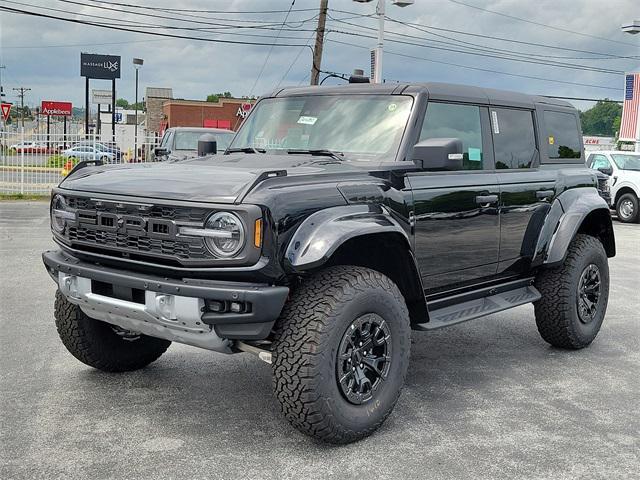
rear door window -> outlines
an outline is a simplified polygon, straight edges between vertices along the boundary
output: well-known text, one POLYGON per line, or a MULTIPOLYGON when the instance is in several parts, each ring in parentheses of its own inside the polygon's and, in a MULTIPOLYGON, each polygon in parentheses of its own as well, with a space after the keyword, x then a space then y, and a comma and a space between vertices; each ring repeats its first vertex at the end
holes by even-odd
POLYGON ((522 169, 532 167, 538 155, 538 151, 536 143, 532 111, 503 108, 491 108, 490 112, 494 147, 496 169, 522 169))
POLYGON ((569 113, 549 111, 544 111, 544 118, 547 134, 546 140, 549 159, 559 159, 580 158, 582 139, 580 134, 575 116, 569 113))
POLYGON ((463 149, 463 170, 482 170, 484 157, 482 147, 482 139, 480 107, 472 105, 453 104, 430 102, 427 107, 426 116, 423 124, 419 141, 438 138, 456 138, 462 141, 463 149))

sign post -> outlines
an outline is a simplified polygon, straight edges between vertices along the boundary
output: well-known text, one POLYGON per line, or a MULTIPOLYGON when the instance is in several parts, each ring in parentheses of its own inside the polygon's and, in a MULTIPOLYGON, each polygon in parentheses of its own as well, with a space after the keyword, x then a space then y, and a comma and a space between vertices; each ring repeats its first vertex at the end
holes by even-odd
POLYGON ((12 104, 8 103, 1 103, 1 107, 2 115, 3 118, 5 123, 6 123, 9 117, 12 104))
POLYGON ((112 81, 111 97, 112 125, 112 133, 113 141, 115 141, 115 113, 116 91, 116 79, 120 78, 121 62, 121 56, 81 53, 81 76, 86 77, 85 94, 85 134, 88 135, 89 117, 89 79, 103 79, 112 81))

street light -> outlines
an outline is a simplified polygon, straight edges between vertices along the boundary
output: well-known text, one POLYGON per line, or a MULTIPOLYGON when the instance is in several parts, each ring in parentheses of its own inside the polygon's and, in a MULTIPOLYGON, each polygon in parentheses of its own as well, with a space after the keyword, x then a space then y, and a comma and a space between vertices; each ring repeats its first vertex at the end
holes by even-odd
MULTIPOLYGON (((636 20, 628 22, 630 23, 621 26, 621 30, 626 33, 633 35, 640 33, 640 20, 636 20)), ((635 140, 635 152, 640 154, 640 115, 638 115, 636 119, 635 140)), ((634 92, 638 92, 637 87, 633 87, 632 90, 632 95, 636 95, 640 94, 634 92)))
POLYGON ((133 58, 133 63, 135 70, 135 102, 134 106, 135 110, 134 140, 134 161, 137 162, 138 158, 138 120, 138 84, 139 70, 143 64, 143 59, 137 58, 133 58))
MULTIPOLYGON (((371 50, 371 78, 374 83, 382 83, 383 63, 382 59, 383 55, 384 26, 385 14, 385 4, 386 0, 378 0, 377 2, 376 13, 378 17, 378 38, 376 48, 371 50)), ((392 4, 402 8, 413 4, 415 0, 392 0, 392 4)), ((374 0, 352 0, 359 3, 369 3, 374 0)))

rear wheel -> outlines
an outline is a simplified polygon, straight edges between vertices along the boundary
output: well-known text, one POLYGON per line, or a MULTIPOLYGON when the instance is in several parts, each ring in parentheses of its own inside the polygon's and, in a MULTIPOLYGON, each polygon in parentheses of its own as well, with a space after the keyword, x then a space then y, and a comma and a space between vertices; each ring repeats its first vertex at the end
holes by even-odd
POLYGON ((122 329, 116 326, 90 318, 76 305, 69 301, 57 290, 55 304, 55 321, 60 338, 67 349, 72 355, 85 364, 100 370, 111 372, 121 372, 141 369, 159 358, 167 349, 171 342, 122 329))
POLYGON ((273 353, 273 388, 285 417, 302 432, 330 443, 346 443, 358 440, 372 433, 384 422, 394 407, 403 384, 409 362, 410 340, 409 314, 402 295, 394 283, 379 272, 356 266, 340 266, 329 268, 312 276, 293 294, 276 325, 273 353))
POLYGON ((638 221, 639 217, 639 202, 637 197, 632 193, 628 193, 621 195, 616 204, 616 212, 620 221, 627 223, 633 223, 638 221))
POLYGON ((596 337, 601 327, 607 308, 609 289, 609 273, 607 256, 601 242, 595 237, 580 234, 572 241, 563 265, 558 267, 542 271, 537 277, 535 284, 542 295, 541 299, 534 304, 537 327, 542 338, 553 346, 572 349, 578 349, 588 346, 596 337))

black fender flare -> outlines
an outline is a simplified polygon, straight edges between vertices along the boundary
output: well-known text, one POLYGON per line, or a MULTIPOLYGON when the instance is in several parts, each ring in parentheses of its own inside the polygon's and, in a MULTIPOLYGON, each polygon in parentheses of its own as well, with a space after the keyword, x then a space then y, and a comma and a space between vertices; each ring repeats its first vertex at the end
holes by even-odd
POLYGON ((543 264, 548 267, 560 264, 564 261, 570 244, 587 218, 596 214, 600 223, 596 229, 607 253, 608 257, 613 257, 615 253, 615 242, 611 217, 609 207, 604 199, 600 196, 595 188, 583 187, 568 190, 559 195, 552 206, 538 241, 538 251, 545 251, 543 264))
POLYGON ((332 207, 318 211, 306 218, 297 229, 291 239, 286 249, 285 258, 294 270, 306 270, 315 268, 327 262, 335 251, 347 241, 355 237, 372 234, 385 233, 393 233, 400 234, 407 242, 407 246, 410 250, 411 244, 408 233, 392 215, 386 207, 374 204, 366 205, 349 205, 332 207))

